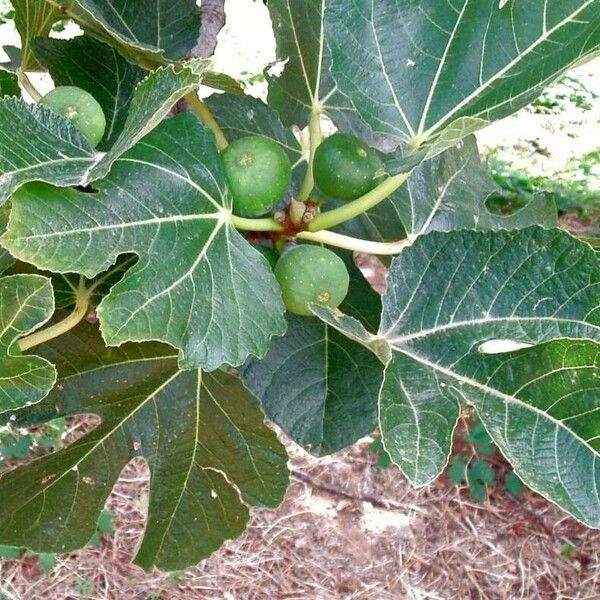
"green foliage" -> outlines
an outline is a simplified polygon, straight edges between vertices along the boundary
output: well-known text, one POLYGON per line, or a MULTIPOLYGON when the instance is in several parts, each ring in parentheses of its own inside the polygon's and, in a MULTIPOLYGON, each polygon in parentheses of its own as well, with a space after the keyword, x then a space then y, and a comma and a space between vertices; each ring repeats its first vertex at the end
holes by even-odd
POLYGON ((509 494, 515 497, 520 496, 524 488, 523 484, 519 477, 512 471, 506 474, 505 477, 504 482, 506 490, 509 494))
POLYGON ((482 423, 476 422, 470 429, 468 433, 463 438, 464 441, 473 445, 478 454, 487 455, 494 454, 497 450, 490 436, 482 423))
POLYGON ((18 548, 7 546, 0 545, 0 558, 8 560, 13 560, 19 557, 22 551, 18 548))
POLYGON ((570 560, 573 558, 576 553, 577 549, 571 544, 569 543, 565 543, 561 545, 560 549, 560 553, 561 557, 566 558, 564 559, 570 560))
POLYGON ((379 468, 384 469, 391 467, 393 463, 384 448, 380 437, 377 437, 369 446, 369 450, 377 454, 378 456, 378 464, 379 468))
POLYGON ((544 113, 558 113, 564 109, 566 105, 571 104, 580 109, 586 111, 591 109, 594 102, 599 97, 593 91, 589 89, 580 81, 574 77, 564 76, 551 88, 543 92, 532 104, 533 109, 537 112, 544 113))
POLYGON ((18 431, 11 427, 0 429, 0 465, 4 465, 7 461, 21 461, 34 453, 39 448, 42 452, 46 450, 58 449, 62 444, 62 437, 65 431, 66 425, 65 418, 61 418, 50 421, 41 427, 26 433, 18 431))
MULTIPOLYGON (((493 459, 499 456, 498 449, 484 426, 479 420, 475 420, 470 426, 467 432, 462 436, 461 441, 471 445, 473 449, 473 454, 458 453, 453 456, 446 472, 450 484, 460 486, 464 484, 468 486, 471 499, 476 502, 484 502, 488 496, 488 489, 496 485, 498 478, 493 459)), ((515 497, 520 496, 524 487, 523 481, 510 469, 504 475, 503 479, 506 492, 515 497)))
POLYGON ((78 595, 82 598, 86 598, 91 597, 95 590, 95 586, 93 580, 86 576, 85 577, 79 578, 77 582, 76 587, 78 595))
POLYGON ((505 194, 488 203, 488 208, 494 212, 502 214, 513 207, 525 206, 542 193, 552 199, 560 212, 564 213, 577 210, 584 219, 594 212, 600 210, 600 194, 590 175, 592 171, 600 168, 600 151, 594 151, 567 165, 563 173, 552 177, 540 176, 531 176, 525 173, 515 171, 495 157, 490 160, 493 177, 497 184, 505 190, 505 194))
MULTIPOLYGON (((0 546, 0 558, 8 560, 15 560, 22 556, 30 556, 36 559, 43 573, 47 575, 53 570, 56 564, 56 554, 52 553, 37 553, 18 547, 0 546)), ((100 515, 96 531, 88 543, 89 546, 97 546, 100 542, 102 534, 108 536, 113 535, 113 520, 115 515, 109 511, 103 510, 100 515)))
POLYGON ((0 24, 1 24, 14 19, 15 12, 9 0, 0 0, 0 24))
MULTIPOLYGON (((283 74, 269 79, 268 103, 243 95, 243 85, 211 69, 210 59, 188 58, 198 39, 201 16, 194 0, 161 0, 143 8, 124 0, 56 0, 14 0, 15 20, 23 48, 0 73, 0 271, 0 415, 2 460, 23 463, 0 474, 0 544, 39 553, 49 569, 52 555, 82 547, 112 530, 112 516, 102 512, 120 472, 134 458, 143 457, 151 472, 148 521, 134 561, 145 569, 181 570, 201 560, 244 531, 252 506, 277 507, 289 483, 286 451, 264 417, 316 456, 336 452, 380 427, 382 465, 397 464, 415 485, 425 485, 443 472, 451 453, 452 433, 466 404, 482 422, 468 434, 475 454, 453 459, 449 478, 468 484, 476 500, 499 478, 486 457, 496 446, 516 469, 503 482, 510 493, 519 493, 521 481, 591 527, 600 527, 599 481, 600 427, 596 381, 600 375, 600 263, 592 247, 557 229, 556 194, 502 191, 482 163, 472 132, 538 98, 542 88, 600 49, 600 7, 597 0, 546 2, 368 0, 272 0, 268 4, 283 74), (348 202, 312 194, 323 181, 315 158, 339 137, 325 138, 322 116, 367 148, 377 185, 354 190, 348 202), (94 97, 106 115, 106 133, 97 149, 64 115, 21 99, 17 80, 36 96, 22 71, 47 68, 58 86, 76 86, 94 97), (232 177, 226 164, 246 138, 274 151, 276 159, 253 163, 250 175, 232 177), (376 294, 354 262, 353 252, 383 256, 390 266, 384 295, 376 294), (98 423, 73 443, 59 444, 66 420, 77 415, 96 415, 98 423), (65 18, 74 19, 85 35, 66 42, 49 38, 52 27, 65 18), (222 91, 203 102, 196 93, 201 84, 222 91), (274 254, 290 243, 296 246, 280 257, 273 273, 274 254)), ((341 158, 330 178, 347 183, 356 173, 352 162, 341 158)), ((374 258, 371 274, 381 288, 385 276, 374 258)), ((78 595, 94 595, 92 581, 80 580, 78 595)), ((586 108, 576 92, 568 98, 586 108)), ((592 155, 582 172, 596 167, 592 155)))

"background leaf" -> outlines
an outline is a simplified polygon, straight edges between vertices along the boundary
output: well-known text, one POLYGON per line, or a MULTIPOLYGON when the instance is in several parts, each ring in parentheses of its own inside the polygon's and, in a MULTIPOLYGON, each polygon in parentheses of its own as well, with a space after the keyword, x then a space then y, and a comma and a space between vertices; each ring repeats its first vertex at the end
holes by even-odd
POLYGON ((62 18, 61 13, 56 4, 49 3, 42 0, 10 0, 15 9, 15 26, 21 38, 21 68, 25 71, 31 71, 42 70, 35 57, 32 50, 31 43, 34 39, 47 37, 54 23, 62 18))
POLYGON ((247 504, 276 507, 281 501, 288 483, 285 450, 266 426, 256 400, 246 392, 237 378, 223 372, 207 374, 196 371, 179 371, 171 348, 157 344, 127 345, 117 349, 106 349, 94 328, 86 324, 45 348, 45 356, 59 365, 60 383, 45 402, 16 414, 15 425, 28 427, 58 416, 97 414, 102 423, 69 446, 1 476, 0 539, 13 546, 25 545, 41 552, 63 552, 85 545, 95 532, 101 511, 121 470, 135 455, 145 458, 151 470, 148 522, 135 562, 147 570, 154 566, 170 571, 195 564, 218 548, 226 540, 241 534, 248 519, 247 504))
POLYGON ((127 56, 161 62, 181 59, 195 46, 200 30, 200 12, 194 0, 160 0, 150 3, 145 3, 142 10, 138 3, 125 0, 44 0, 50 5, 60 7, 64 14, 78 22, 84 30, 106 40, 127 56))
POLYGON ((182 350, 181 363, 183 368, 202 367, 212 371, 223 364, 240 365, 251 355, 263 356, 266 352, 272 336, 283 334, 285 330, 281 292, 265 258, 244 239, 231 224, 229 218, 231 201, 213 134, 191 114, 181 114, 164 122, 141 142, 115 162, 108 178, 95 183, 96 193, 90 194, 37 183, 24 186, 14 195, 10 227, 1 241, 14 255, 41 268, 57 272, 79 272, 91 278, 110 267, 120 254, 135 253, 141 258, 111 290, 98 309, 103 335, 109 345, 117 345, 127 341, 161 340, 182 350))
MULTIPOLYGON (((288 329, 283 337, 274 339, 269 352, 263 360, 250 360, 243 371, 243 379, 250 390, 258 396, 268 417, 276 423, 294 440, 316 456, 334 452, 349 445, 376 428, 377 396, 383 374, 383 365, 369 350, 338 332, 327 324, 315 318, 287 314, 288 329)), ((342 307, 349 314, 361 319, 373 330, 377 330, 381 308, 381 300, 346 254, 346 259, 351 275, 351 289, 342 307)))
POLYGON ((17 76, 13 72, 0 68, 0 96, 20 96, 21 94, 20 88, 18 82, 17 76))
POLYGON ((412 141, 414 145, 438 136, 450 126, 453 144, 462 129, 466 135, 473 132, 474 119, 481 125, 506 116, 532 101, 546 85, 570 67, 598 51, 600 44, 600 4, 595 0, 567 0, 558 3, 545 0, 515 1, 509 10, 499 10, 497 0, 420 1, 404 0, 337 0, 327 4, 325 15, 327 40, 332 56, 332 70, 339 89, 349 97, 363 119, 378 133, 396 138, 398 143, 412 141), (361 40, 353 44, 353 52, 347 52, 349 40, 361 40))
POLYGON ((122 132, 136 85, 147 75, 145 71, 127 61, 114 48, 85 35, 68 40, 45 39, 34 41, 33 46, 36 57, 49 72, 56 86, 77 86, 91 93, 103 108, 107 123, 106 133, 99 147, 100 151, 110 148, 122 132))

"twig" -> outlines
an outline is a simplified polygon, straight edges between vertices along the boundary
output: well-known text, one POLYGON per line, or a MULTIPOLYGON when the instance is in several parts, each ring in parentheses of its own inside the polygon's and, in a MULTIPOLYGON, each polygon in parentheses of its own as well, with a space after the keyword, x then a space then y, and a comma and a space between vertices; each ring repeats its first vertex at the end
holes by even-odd
POLYGON ((190 57, 207 58, 213 55, 217 44, 217 38, 226 21, 224 6, 224 0, 202 0, 200 8, 202 16, 202 23, 200 31, 200 35, 197 43, 190 53, 190 57))
POLYGON ((392 502, 370 495, 366 495, 360 494, 356 495, 333 485, 316 481, 306 474, 300 471, 293 469, 291 472, 292 477, 297 480, 307 484, 314 488, 335 496, 339 496, 351 500, 370 503, 373 507, 389 510, 402 510, 402 507, 392 502))

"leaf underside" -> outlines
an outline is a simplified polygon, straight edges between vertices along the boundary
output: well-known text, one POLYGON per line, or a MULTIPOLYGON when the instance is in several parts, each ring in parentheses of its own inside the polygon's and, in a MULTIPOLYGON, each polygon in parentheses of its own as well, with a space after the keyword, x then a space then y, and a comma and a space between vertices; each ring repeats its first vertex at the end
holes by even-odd
POLYGON ((42 181, 65 187, 78 185, 84 186, 107 175, 114 161, 155 128, 165 117, 175 102, 198 86, 208 63, 203 60, 193 60, 180 67, 169 66, 151 73, 136 87, 121 134, 107 154, 95 152, 90 146, 87 140, 68 119, 40 105, 29 105, 16 98, 0 98, 0 168, 0 204, 4 203, 19 186, 31 181, 42 181), (14 145, 13 138, 16 134, 21 142, 14 145))
POLYGON ((61 6, 65 14, 75 19, 85 30, 117 47, 122 53, 135 59, 144 59, 158 61, 182 59, 196 44, 200 28, 200 12, 194 0, 157 0, 151 3, 145 3, 141 11, 139 3, 123 0, 46 0, 49 4, 61 6))

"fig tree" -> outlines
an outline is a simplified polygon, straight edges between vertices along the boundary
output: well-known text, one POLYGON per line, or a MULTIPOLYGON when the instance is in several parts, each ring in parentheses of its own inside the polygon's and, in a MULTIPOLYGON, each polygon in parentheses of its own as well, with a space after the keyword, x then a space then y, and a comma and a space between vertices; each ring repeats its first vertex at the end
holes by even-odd
POLYGON ((283 148, 274 140, 260 136, 250 136, 234 141, 221 154, 227 181, 233 197, 233 212, 237 215, 243 217, 258 217, 269 213, 284 198, 291 181, 291 167, 290 162, 283 148))
POLYGON ((41 99, 40 103, 71 120, 76 127, 83 133, 93 147, 96 147, 104 135, 106 124, 105 116, 102 108, 92 95, 79 87, 71 86, 59 86, 47 94, 41 99))
POLYGON ((321 191, 331 197, 343 200, 353 200, 367 193, 376 186, 384 174, 385 168, 376 151, 354 136, 344 133, 337 133, 325 139, 318 147, 314 157, 313 169, 315 181, 321 191))
POLYGON ((305 316, 312 316, 310 304, 318 304, 332 308, 337 308, 348 294, 349 280, 348 272, 342 259, 333 252, 320 246, 300 245, 289 250, 282 255, 275 268, 275 275, 281 287, 283 300, 288 311, 295 314, 305 316))

